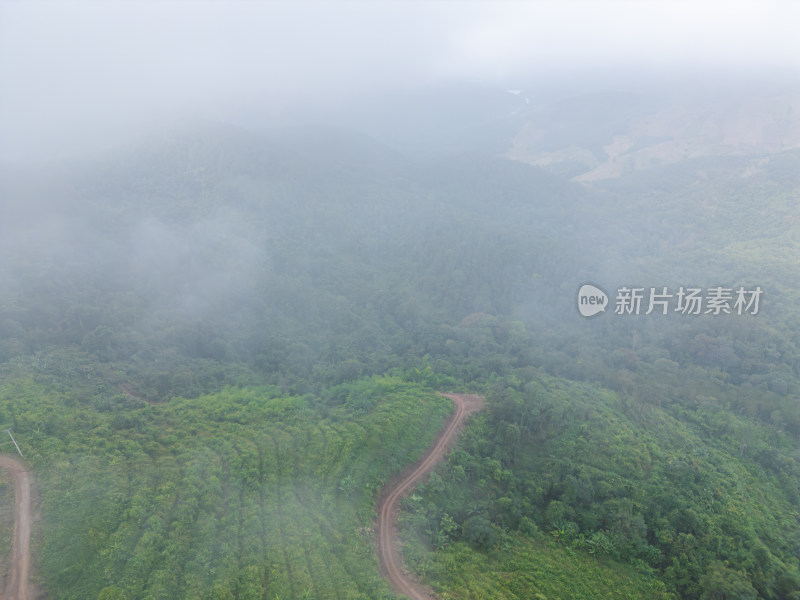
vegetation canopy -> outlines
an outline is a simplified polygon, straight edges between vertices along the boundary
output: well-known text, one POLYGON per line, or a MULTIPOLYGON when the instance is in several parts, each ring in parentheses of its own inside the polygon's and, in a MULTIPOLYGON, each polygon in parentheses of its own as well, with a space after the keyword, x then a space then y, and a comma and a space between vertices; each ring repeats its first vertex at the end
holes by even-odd
MULTIPOLYGON (((668 126, 676 116, 653 98, 616 98, 589 115, 584 101, 524 103, 524 96, 486 93, 478 102, 492 119, 464 122, 463 143, 448 146, 438 129, 417 148, 344 129, 312 127, 259 134, 217 124, 193 127, 90 161, 49 168, 0 167, 0 431, 11 430, 35 479, 34 584, 48 599, 371 599, 396 597, 380 573, 373 532, 377 490, 423 454, 453 409, 439 391, 482 393, 489 409, 469 422, 447 463, 402 502, 401 535, 406 566, 442 599, 676 598, 800 599, 800 214, 800 153, 793 145, 785 95, 775 94, 760 132, 786 131, 773 145, 718 137, 713 123, 700 133, 668 126), (758 314, 616 313, 617 289, 650 290, 762 288, 758 314), (577 310, 576 290, 588 282, 609 293, 607 311, 585 320, 577 310), (675 132, 670 139, 641 133, 642 124, 675 132)), ((0 566, 8 563, 13 533, 14 488, 5 473, 0 479, 0 566)), ((739 123, 758 102, 724 100, 683 118, 739 123)), ((451 102, 427 107, 445 114, 451 102)), ((4 437, 1 452, 17 452, 4 437)))

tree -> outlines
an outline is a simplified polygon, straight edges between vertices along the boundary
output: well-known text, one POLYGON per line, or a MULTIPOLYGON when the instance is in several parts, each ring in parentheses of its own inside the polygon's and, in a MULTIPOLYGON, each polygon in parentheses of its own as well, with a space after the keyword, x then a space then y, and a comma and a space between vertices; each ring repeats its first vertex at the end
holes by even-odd
POLYGON ((496 541, 496 533, 490 521, 486 518, 482 516, 478 515, 468 518, 462 527, 462 533, 464 538, 471 546, 481 549, 489 549, 496 541))
POLYGON ((108 586, 103 588, 99 594, 96 600, 127 600, 127 595, 121 589, 116 586, 108 586))
POLYGON ((711 566, 701 582, 703 593, 700 600, 756 600, 759 596, 744 573, 730 569, 724 563, 716 561, 711 566))

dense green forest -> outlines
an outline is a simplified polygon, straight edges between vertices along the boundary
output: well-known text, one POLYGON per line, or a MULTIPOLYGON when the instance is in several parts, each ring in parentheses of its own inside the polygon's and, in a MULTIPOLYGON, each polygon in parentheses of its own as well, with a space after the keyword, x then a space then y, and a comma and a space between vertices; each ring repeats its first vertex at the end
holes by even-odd
MULTIPOLYGON (((98 161, 2 170, 0 213, 0 430, 12 429, 36 478, 39 520, 34 531, 35 581, 48 598, 151 599, 394 598, 379 572, 373 539, 374 497, 381 484, 421 455, 451 409, 436 392, 459 389, 485 394, 489 411, 474 417, 448 463, 404 503, 402 519, 407 564, 443 598, 624 598, 800 599, 800 186, 800 154, 697 157, 583 185, 565 177, 562 165, 550 170, 471 151, 417 161, 364 135, 333 129, 281 130, 262 136, 222 125, 165 135, 98 161), (757 315, 605 314, 586 320, 576 310, 576 291, 586 281, 602 285, 612 298, 621 286, 764 289, 757 315)), ((0 541, 10 539, 9 484, 0 479, 0 541)))

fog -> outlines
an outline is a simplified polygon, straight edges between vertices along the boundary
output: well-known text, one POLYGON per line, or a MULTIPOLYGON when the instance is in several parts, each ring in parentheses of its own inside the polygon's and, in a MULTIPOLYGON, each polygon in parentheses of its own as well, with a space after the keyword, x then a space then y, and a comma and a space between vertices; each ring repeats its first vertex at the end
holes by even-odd
MULTIPOLYGON (((391 585, 382 579, 373 524, 380 487, 422 454, 451 407, 438 392, 457 390, 484 395, 489 411, 468 428, 448 466, 401 504, 409 571, 423 571, 443 597, 541 598, 800 598, 800 209, 800 4, 793 2, 143 2, 0 2, 0 431, 8 430, 35 478, 34 595, 70 598, 390 598, 391 585), (638 593, 624 586, 645 577, 638 593)), ((0 476, 0 539, 12 539, 14 489, 0 476)), ((0 585, 22 579, 7 575, 12 543, 0 550, 0 585)))
POLYGON ((188 119, 208 119, 257 127, 335 118, 339 110, 388 93, 394 98, 444 82, 478 82, 518 89, 531 81, 554 80, 574 85, 591 81, 630 87, 645 76, 662 81, 693 71, 704 75, 774 72, 778 80, 796 79, 800 65, 800 6, 790 1, 708 2, 401 2, 1 2, 0 11, 0 161, 16 162, 106 150, 145 132, 156 131, 188 119))

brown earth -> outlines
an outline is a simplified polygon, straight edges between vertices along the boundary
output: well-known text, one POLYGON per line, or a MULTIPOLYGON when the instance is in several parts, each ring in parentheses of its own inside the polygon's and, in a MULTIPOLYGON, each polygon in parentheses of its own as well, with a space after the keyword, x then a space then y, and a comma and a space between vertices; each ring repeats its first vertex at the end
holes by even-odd
POLYGON ((15 490, 15 510, 14 529, 11 560, 8 572, 0 574, 4 577, 0 581, 4 584, 0 600, 33 600, 33 595, 29 587, 31 514, 31 485, 32 479, 24 464, 11 456, 0 456, 0 467, 6 470, 11 476, 14 482, 15 490))
POLYGON ((483 398, 477 395, 455 394, 443 394, 454 401, 456 410, 439 434, 435 442, 430 446, 421 460, 401 474, 397 481, 390 482, 383 491, 378 510, 378 551, 382 573, 388 579, 396 593, 403 594, 414 600, 436 600, 432 591, 413 579, 403 568, 398 539, 398 516, 401 498, 410 492, 447 454, 462 424, 471 414, 484 408, 483 398))

